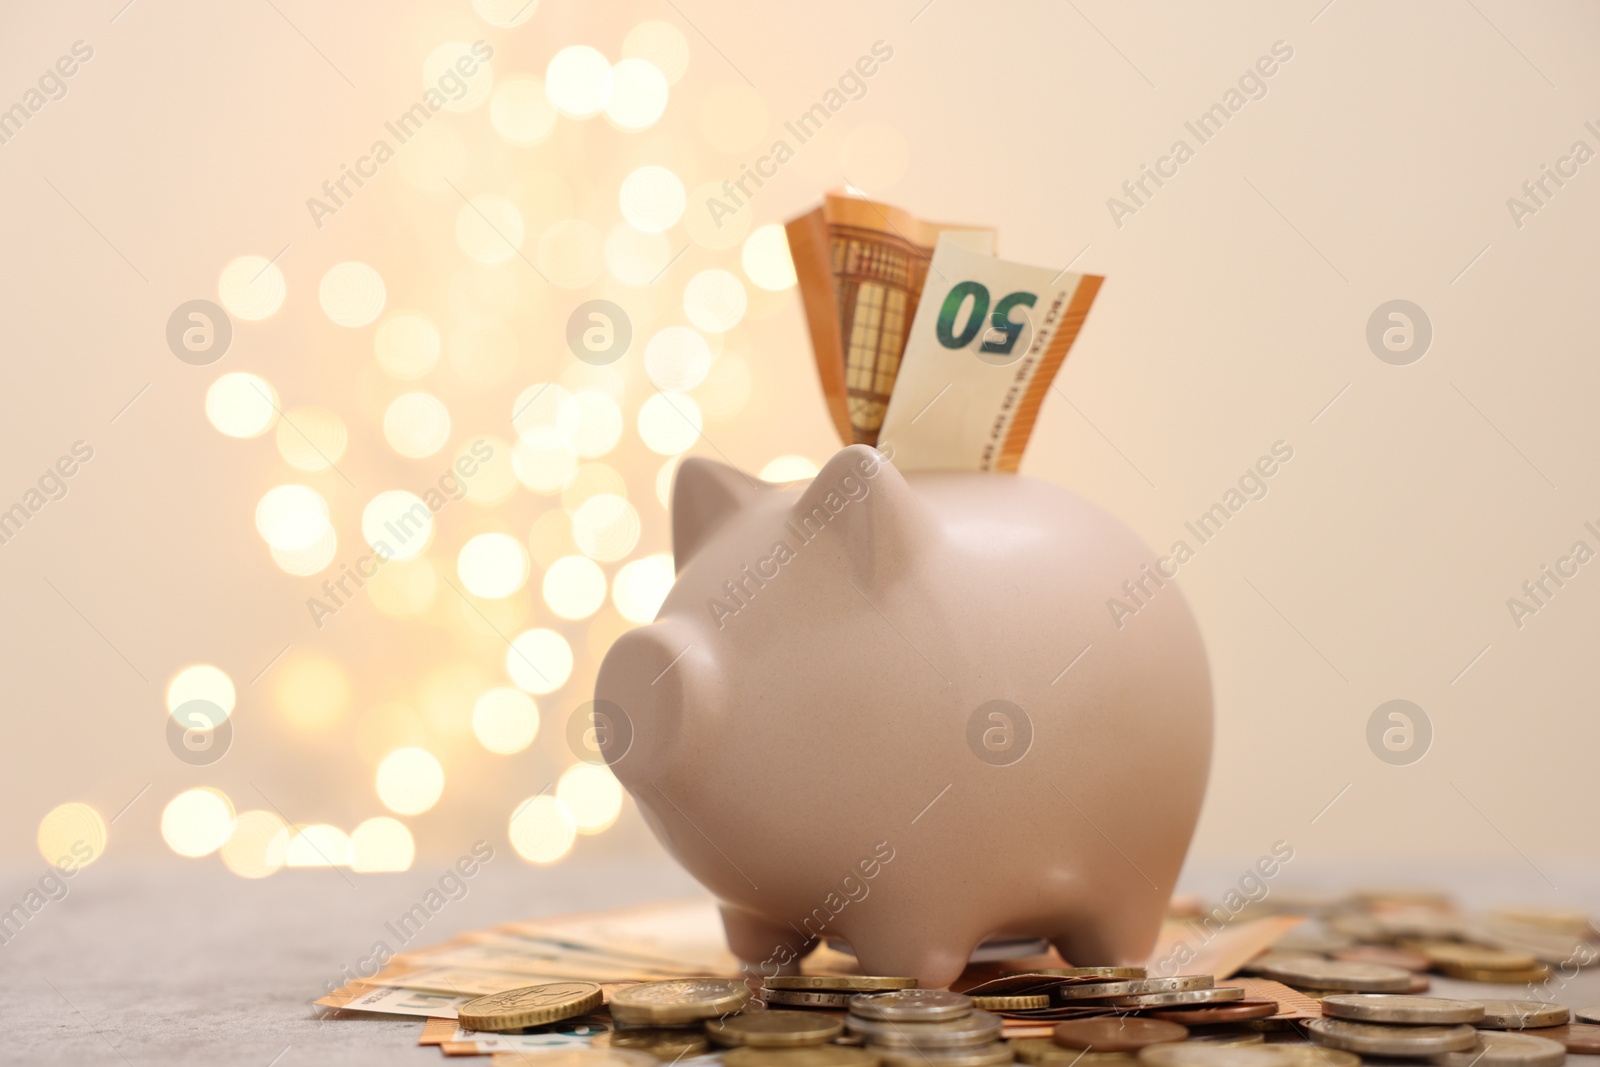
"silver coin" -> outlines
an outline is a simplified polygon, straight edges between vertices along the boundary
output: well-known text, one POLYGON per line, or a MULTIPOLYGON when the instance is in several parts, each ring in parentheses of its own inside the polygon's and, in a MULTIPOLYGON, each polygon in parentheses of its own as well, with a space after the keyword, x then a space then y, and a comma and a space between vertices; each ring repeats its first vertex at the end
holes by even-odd
POLYGON ((1109 1002, 1112 1006, 1126 1008, 1151 1008, 1195 1006, 1229 1002, 1245 999, 1245 990, 1240 987, 1215 987, 1183 991, 1157 993, 1111 998, 1109 1002))
POLYGON ((941 989, 907 989, 887 992, 857 994, 851 997, 848 1005, 851 1013, 869 1019, 915 1022, 930 1022, 961 1018, 973 1010, 971 997, 941 989))
POLYGON ((1327 1016, 1360 1021, 1400 1024, 1427 1024, 1444 1025, 1476 1022, 1484 1018, 1484 1006, 1477 1001, 1389 994, 1338 994, 1322 998, 1323 1013, 1327 1016))
POLYGON ((1428 1062, 1443 1067, 1546 1067, 1558 1067, 1566 1061, 1566 1046, 1556 1041, 1524 1032, 1484 1030, 1478 1033, 1478 1044, 1468 1049, 1429 1057, 1428 1062))
POLYGON ((1565 1006, 1530 1000, 1487 999, 1481 1001, 1485 1009, 1485 1016, 1474 1024, 1479 1028, 1487 1030, 1522 1030, 1564 1025, 1570 1021, 1571 1011, 1565 1006))
POLYGON ((994 1013, 978 1010, 956 1019, 934 1022, 907 1022, 866 1018, 853 1014, 846 1017, 845 1024, 848 1030, 864 1039, 870 1045, 888 1048, 933 1050, 963 1048, 985 1045, 998 1040, 1004 1021, 994 1013))
POLYGON ((1582 1022, 1592 1024, 1600 1024, 1600 1006, 1580 1009, 1575 1012, 1576 1018, 1582 1022))
POLYGON ((1265 1040, 1265 1033, 1246 1031, 1232 1032, 1226 1031, 1199 1034, 1191 1033, 1186 1040, 1189 1043, 1197 1043, 1218 1046, 1231 1047, 1263 1044, 1265 1040))
POLYGON ((769 1003, 779 1005, 839 1009, 848 1008, 852 993, 820 990, 803 990, 767 988, 763 997, 769 1003))
POLYGON ((1147 1067, 1307 1067, 1306 1061, 1289 1050, 1292 1047, 1267 1044, 1256 1044, 1241 1046, 1188 1042, 1152 1045, 1140 1050, 1137 1056, 1139 1062, 1147 1067))
POLYGON ((882 1063, 887 1067, 1006 1067, 1013 1062, 1014 1056, 1012 1049, 1004 1043, 995 1043, 974 1047, 943 1050, 904 1049, 879 1047, 875 1050, 882 1052, 882 1063))
POLYGON ((1283 961, 1261 969, 1259 973, 1293 987, 1342 992, 1403 992, 1411 986, 1412 973, 1393 966, 1333 960, 1301 960, 1283 961))
POLYGON ((1056 999, 1062 1001, 1111 998, 1186 991, 1211 988, 1215 983, 1211 975, 1188 975, 1168 978, 1150 978, 1133 980, 1079 983, 1069 986, 1059 987, 1055 992, 1056 999))
POLYGON ((1279 939, 1274 946, 1274 950, 1292 953, 1306 953, 1326 956, 1338 950, 1351 947, 1355 941, 1348 935, 1333 930, 1309 929, 1300 928, 1290 932, 1279 939))
POLYGON ((1469 1025, 1445 1026, 1399 1026, 1351 1021, 1333 1018, 1319 1018, 1307 1021, 1305 1027, 1312 1041, 1316 1044, 1366 1055, 1412 1057, 1420 1057, 1472 1048, 1477 1040, 1477 1031, 1469 1025))

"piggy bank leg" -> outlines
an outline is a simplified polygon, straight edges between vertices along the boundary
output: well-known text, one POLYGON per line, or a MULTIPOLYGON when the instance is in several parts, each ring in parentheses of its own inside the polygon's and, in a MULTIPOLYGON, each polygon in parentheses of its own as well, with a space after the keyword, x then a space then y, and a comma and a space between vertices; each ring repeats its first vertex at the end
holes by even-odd
POLYGON ((786 924, 775 923, 745 911, 722 904, 720 910, 730 951, 741 961, 748 973, 769 977, 774 975, 799 973, 799 963, 818 943, 815 938, 806 938, 786 924))
POLYGON ((1145 906, 1140 902, 1127 902, 1120 906, 1115 902, 1107 902, 1099 913, 1081 915, 1063 932, 1050 936, 1051 942, 1064 959, 1072 966, 1120 966, 1143 965, 1155 947, 1164 910, 1154 905, 1145 906))
POLYGON ((976 936, 942 934, 938 931, 912 926, 900 931, 874 930, 845 935, 856 955, 863 974, 916 978, 921 988, 948 988, 964 970, 972 950, 980 939, 976 936))

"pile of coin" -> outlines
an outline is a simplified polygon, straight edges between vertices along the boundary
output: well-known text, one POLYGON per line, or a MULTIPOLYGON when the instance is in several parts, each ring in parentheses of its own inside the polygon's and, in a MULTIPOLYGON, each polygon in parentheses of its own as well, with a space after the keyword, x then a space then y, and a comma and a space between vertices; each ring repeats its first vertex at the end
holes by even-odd
POLYGON ((1004 1020, 992 1012, 976 1007, 971 997, 945 990, 908 988, 894 991, 860 993, 850 997, 844 1027, 887 1067, 998 1067, 1012 1062, 1013 1050, 999 1040, 1004 1020))

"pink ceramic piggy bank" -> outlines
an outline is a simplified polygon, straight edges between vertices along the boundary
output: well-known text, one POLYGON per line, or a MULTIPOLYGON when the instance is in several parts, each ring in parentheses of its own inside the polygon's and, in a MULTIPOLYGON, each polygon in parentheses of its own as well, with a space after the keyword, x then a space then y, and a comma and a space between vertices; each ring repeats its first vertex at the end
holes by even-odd
POLYGON ((1012 474, 898 471, 871 448, 841 450, 808 485, 778 488, 701 458, 683 462, 671 506, 677 579, 655 622, 622 636, 603 661, 595 706, 616 720, 602 748, 664 846, 720 899, 731 950, 766 975, 790 970, 824 936, 848 941, 866 974, 914 976, 927 988, 951 984, 977 945, 993 937, 1047 937, 1073 965, 1142 963, 1149 955, 1196 821, 1208 773, 1212 732, 1210 682, 1202 641, 1183 596, 1126 526, 1068 490, 1012 474))

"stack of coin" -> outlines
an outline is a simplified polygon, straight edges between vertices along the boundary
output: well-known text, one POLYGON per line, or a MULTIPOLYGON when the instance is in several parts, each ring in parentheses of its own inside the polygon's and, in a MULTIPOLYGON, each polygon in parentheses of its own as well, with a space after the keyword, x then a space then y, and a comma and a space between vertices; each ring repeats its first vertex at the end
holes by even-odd
POLYGON ((1367 1056, 1424 1057, 1440 1067, 1557 1067, 1564 1062, 1567 1049, 1563 1042, 1512 1029, 1519 1022, 1537 1022, 1551 1027, 1567 1020, 1567 1010, 1537 1012, 1541 1006, 1532 1002, 1484 1002, 1433 997, 1375 994, 1339 995, 1326 996, 1322 1001, 1325 1017, 1306 1024, 1308 1033, 1314 1043, 1367 1056))
POLYGON ((845 1027, 888 1067, 1001 1067, 1012 1062, 1012 1049, 999 1041, 1003 1021, 995 1014, 975 1007, 972 998, 948 990, 910 989, 852 995, 845 1027))
POLYGON ((884 976, 814 975, 780 975, 765 979, 763 998, 767 1004, 788 1009, 820 1009, 841 1012, 847 1010, 850 998, 858 993, 892 991, 916 988, 916 978, 884 976))

